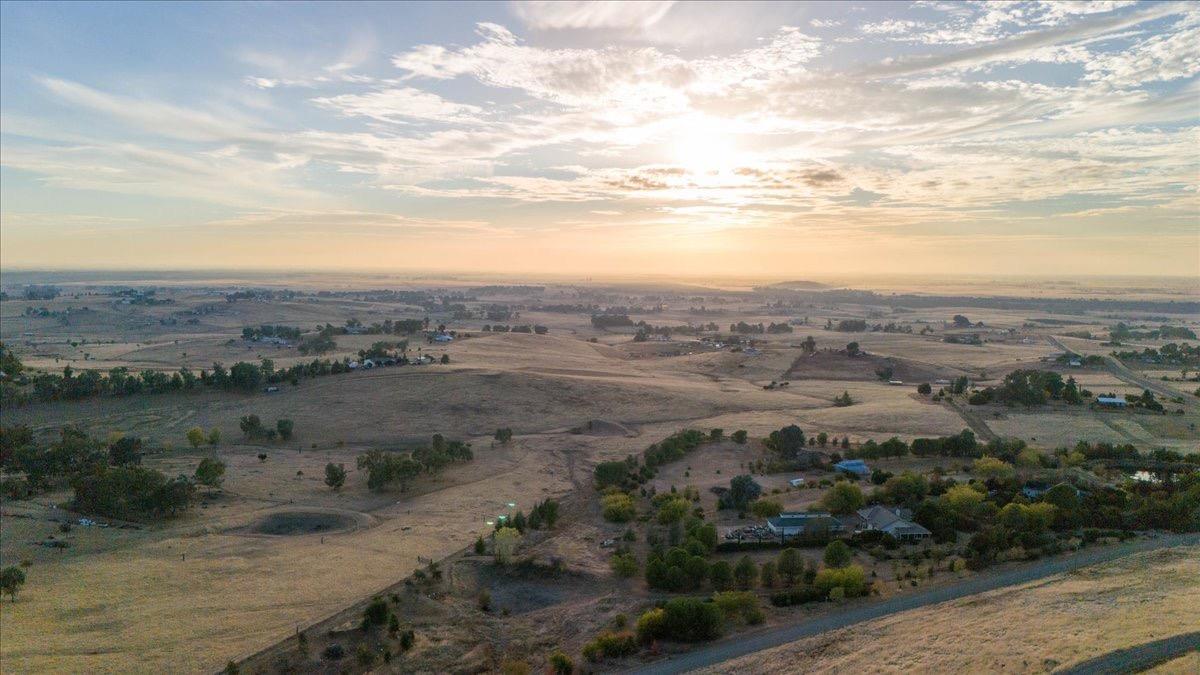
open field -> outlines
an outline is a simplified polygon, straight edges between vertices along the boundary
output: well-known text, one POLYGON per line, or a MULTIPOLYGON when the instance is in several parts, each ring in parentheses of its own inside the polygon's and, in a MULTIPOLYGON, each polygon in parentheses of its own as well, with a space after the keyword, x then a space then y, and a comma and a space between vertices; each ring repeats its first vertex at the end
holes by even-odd
MULTIPOLYGON (((428 611, 413 660, 434 671, 491 667, 514 645, 546 651, 559 644, 577 649, 617 615, 654 598, 638 580, 616 580, 599 542, 620 537, 627 527, 601 520, 590 485, 593 465, 637 453, 681 428, 745 430, 756 440, 790 423, 852 443, 955 435, 969 424, 954 407, 916 392, 916 384, 966 376, 977 386, 994 385, 1012 368, 1038 368, 1057 352, 1047 339, 1062 326, 1029 325, 1029 316, 1087 321, 1103 329, 1111 319, 953 306, 896 313, 882 306, 807 303, 780 310, 746 289, 554 286, 474 292, 466 280, 403 289, 453 289, 465 307, 454 310, 347 290, 355 284, 331 279, 327 285, 290 288, 341 289, 346 293, 226 300, 231 287, 159 283, 153 305, 122 304, 116 284, 66 284, 57 299, 0 302, 0 335, 32 372, 119 368, 168 372, 271 359, 276 369, 314 360, 294 347, 242 340, 242 328, 276 323, 312 331, 317 325, 428 318, 456 335, 442 344, 425 335, 337 334, 336 349, 320 357, 350 361, 377 342, 408 339, 408 355, 448 356, 449 362, 358 371, 281 383, 277 392, 212 389, 4 406, 3 425, 27 424, 45 441, 69 423, 102 440, 120 433, 145 440, 144 466, 172 475, 190 475, 202 457, 216 457, 227 465, 223 488, 202 490, 196 506, 183 516, 128 528, 78 526, 60 533, 72 494, 67 488, 4 503, 0 550, 4 562, 28 561, 28 584, 16 602, 0 604, 4 672, 128 672, 209 671, 259 650, 405 579, 428 562, 452 556, 492 530, 489 520, 547 497, 563 498, 573 518, 570 531, 530 539, 525 552, 539 560, 565 560, 568 575, 548 581, 497 573, 485 558, 456 557, 453 589, 443 601, 412 600, 412 612, 428 611), (417 480, 409 490, 369 490, 355 459, 370 450, 397 450, 439 434, 472 443, 475 460, 417 480), (721 331, 640 340, 635 327, 596 328, 588 311, 548 311, 547 306, 580 302, 636 306, 629 319, 657 326, 716 323, 721 331), (288 441, 243 438, 238 420, 248 414, 295 421, 295 437, 288 441), (985 323, 983 343, 975 345, 944 343, 948 321, 959 312, 985 323), (905 324, 913 333, 825 331, 826 320, 857 319, 905 324), (783 322, 797 320, 792 333, 730 335, 729 323, 783 322), (506 623, 471 609, 481 588, 522 621, 506 623), (190 448, 184 434, 193 427, 221 431, 217 447, 190 448), (328 462, 348 468, 345 487, 335 492, 322 483, 328 462), (500 323, 545 325, 544 335, 480 330, 500 323), (509 303, 520 317, 486 319, 484 307, 509 303), (502 426, 514 430, 512 444, 494 444, 491 435, 502 426), (886 366, 903 385, 888 385, 875 371, 886 366), (487 655, 472 653, 481 633, 490 636, 487 655), (812 335, 817 354, 804 357, 801 341, 812 335), (866 354, 851 358, 844 349, 853 340, 866 354), (46 547, 51 535, 69 548, 46 547), (834 405, 844 391, 854 405, 834 405)), ((1194 450, 1199 441, 1197 400, 1185 400, 1182 415, 1156 416, 1056 404, 1035 408, 988 405, 968 409, 994 432, 1048 450, 1080 440, 1134 443, 1140 449, 1194 450)), ((664 468, 648 485, 659 491, 692 484, 702 492, 698 504, 723 531, 751 522, 718 508, 712 492, 763 456, 762 444, 722 441, 664 468)), ((811 508, 825 490, 788 490, 792 472, 755 477, 789 509, 811 508)), ((957 459, 905 457, 872 462, 888 472, 958 470, 957 459)), ((1141 393, 1106 370, 1073 372, 1081 384, 1096 391, 1141 393)), ((858 559, 883 582, 883 596, 904 591, 901 563, 858 559)))

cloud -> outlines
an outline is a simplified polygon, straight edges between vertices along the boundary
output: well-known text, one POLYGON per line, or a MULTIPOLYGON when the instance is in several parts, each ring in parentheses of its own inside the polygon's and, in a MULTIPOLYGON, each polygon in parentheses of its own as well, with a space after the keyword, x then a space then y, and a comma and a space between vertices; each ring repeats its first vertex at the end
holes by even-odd
POLYGON ((674 0, 633 2, 595 0, 589 1, 577 0, 519 0, 511 3, 514 13, 529 27, 536 30, 585 29, 615 28, 620 29, 648 29, 657 23, 671 10, 674 0))
POLYGON ((406 119, 458 123, 479 122, 483 109, 477 106, 452 102, 434 94, 409 87, 378 90, 363 94, 346 94, 330 97, 321 97, 312 99, 315 104, 347 116, 361 116, 387 122, 401 122, 406 119))

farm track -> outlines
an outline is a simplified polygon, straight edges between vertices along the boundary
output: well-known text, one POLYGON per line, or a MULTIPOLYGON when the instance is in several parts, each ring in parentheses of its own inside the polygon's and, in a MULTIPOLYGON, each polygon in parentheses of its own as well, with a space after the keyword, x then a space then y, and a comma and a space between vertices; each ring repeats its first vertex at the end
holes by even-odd
POLYGON ((988 442, 999 439, 998 434, 991 430, 981 416, 977 413, 965 408, 959 403, 948 397, 946 400, 949 407, 957 413, 967 424, 976 435, 981 439, 988 442))
MULTIPOLYGON (((876 619, 928 606, 1031 582, 1139 553, 1167 548, 1200 544, 1200 534, 1165 536, 1083 552, 1069 557, 1043 561, 1002 572, 980 575, 958 583, 879 602, 866 602, 821 616, 805 619, 799 622, 753 633, 736 635, 711 646, 657 662, 633 668, 626 672, 644 675, 666 675, 688 672, 717 665, 749 654, 781 646, 826 632, 847 628, 876 619)), ((1117 660, 1112 662, 1117 671, 1126 672, 1117 660)), ((1111 672, 1106 669, 1082 672, 1111 672)))

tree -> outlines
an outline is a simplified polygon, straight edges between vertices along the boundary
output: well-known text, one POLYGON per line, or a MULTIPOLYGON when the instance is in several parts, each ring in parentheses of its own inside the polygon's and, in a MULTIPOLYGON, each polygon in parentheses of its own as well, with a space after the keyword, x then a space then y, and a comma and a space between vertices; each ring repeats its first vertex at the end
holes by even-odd
POLYGON ((276 425, 276 429, 281 440, 286 441, 290 440, 293 436, 294 428, 294 422, 290 419, 278 419, 276 425))
POLYGON ((805 436, 801 428, 796 425, 790 425, 772 433, 770 437, 777 451, 783 456, 787 458, 796 458, 805 450, 806 446, 805 436))
POLYGON ((214 458, 203 458, 197 467, 194 476, 196 481, 202 485, 215 488, 220 487, 226 467, 224 463, 214 458))
POLYGON ((440 363, 444 365, 450 363, 450 358, 448 354, 443 354, 440 359, 440 363))
POLYGON ((733 580, 733 570, 727 561, 719 560, 711 565, 709 569, 709 578, 714 590, 723 591, 728 589, 733 580))
POLYGON ((815 354, 816 350, 816 342, 813 336, 809 335, 802 341, 801 345, 803 353, 810 355, 815 354))
POLYGON ((207 440, 210 446, 215 446, 219 445, 221 437, 221 433, 219 429, 215 427, 213 427, 208 434, 207 440))
POLYGON ((698 598, 682 597, 669 600, 664 607, 665 615, 665 629, 666 637, 683 642, 692 642, 712 640, 720 636, 723 628, 723 614, 715 604, 698 598))
POLYGON ((17 595, 20 589, 26 583, 26 576, 24 571, 16 566, 9 566, 0 571, 0 595, 5 594, 9 595, 11 601, 15 601, 17 595))
POLYGON ((824 554, 824 562, 827 567, 834 568, 842 568, 848 566, 852 560, 853 556, 852 552, 847 544, 839 538, 827 544, 824 554))
POLYGON ((817 444, 821 447, 826 447, 829 441, 829 435, 825 432, 820 432, 817 436, 817 444))
POLYGON ((199 427, 192 427, 186 434, 186 438, 193 448, 197 448, 206 442, 207 438, 203 430, 199 427))
POLYGON ((803 570, 804 566, 804 562, 798 551, 793 548, 786 548, 781 552, 777 558, 776 565, 778 571, 788 586, 792 586, 803 570))
POLYGON ((758 570, 753 561, 749 556, 743 555, 734 568, 733 573, 734 579, 741 590, 748 590, 753 587, 754 583, 758 576, 758 570))
POLYGON ((473 548, 475 555, 483 555, 486 551, 486 545, 482 536, 478 536, 473 548))
POLYGON ((731 436, 732 440, 736 443, 741 444, 745 444, 747 440, 747 435, 748 435, 746 430, 736 430, 731 436))
POLYGON ((140 451, 142 446, 142 440, 137 437, 123 436, 110 444, 108 450, 109 463, 114 466, 127 466, 140 464, 142 455, 140 451))
POLYGON ((748 505, 759 497, 762 493, 762 487, 749 475, 744 474, 734 477, 730 482, 730 490, 722 496, 723 505, 727 508, 733 508, 740 511, 746 509, 748 505))
POLYGON ((1012 465, 994 457, 984 456, 975 460, 973 466, 973 472, 985 480, 990 479, 1005 481, 1012 479, 1016 474, 1012 465))
POLYGON ((339 464, 327 463, 325 470, 325 484, 334 490, 338 490, 344 485, 347 474, 343 464, 339 464))
POLYGON ((859 487, 846 481, 838 481, 821 497, 821 504, 833 514, 850 514, 861 508, 865 503, 864 495, 859 487))
POLYGON ((502 527, 493 534, 494 544, 494 549, 496 562, 503 565, 509 564, 517 547, 521 540, 521 535, 515 528, 507 527, 502 527))
POLYGON ((495 431, 494 440, 502 444, 506 444, 512 440, 513 433, 511 428, 499 428, 495 431))
POLYGON ((853 357, 857 356, 860 352, 860 347, 858 342, 854 341, 847 344, 846 349, 848 356, 853 357))
POLYGON ((773 561, 768 560, 763 562, 760 569, 760 583, 763 588, 773 588, 776 583, 776 567, 773 561))
POLYGON ((930 395, 932 392, 932 386, 928 383, 920 383, 917 388, 917 392, 922 395, 930 395))
POLYGON ((679 497, 662 502, 659 508, 658 521, 662 524, 669 524, 681 521, 691 511, 691 504, 689 500, 679 497))
POLYGON ((261 420, 257 415, 251 414, 240 418, 239 426, 244 436, 248 439, 254 439, 262 436, 266 433, 261 420))
POLYGON ((843 394, 835 398, 833 402, 835 407, 848 407, 854 404, 854 401, 848 393, 848 391, 844 391, 843 394))

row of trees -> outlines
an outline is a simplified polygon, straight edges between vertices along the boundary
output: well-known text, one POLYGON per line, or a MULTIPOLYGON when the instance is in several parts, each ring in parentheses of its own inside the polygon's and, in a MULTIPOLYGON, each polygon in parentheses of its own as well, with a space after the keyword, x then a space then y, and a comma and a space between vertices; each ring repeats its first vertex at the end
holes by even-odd
POLYGON ((449 442, 440 434, 434 434, 429 445, 423 445, 406 452, 389 452, 376 449, 357 457, 357 469, 368 471, 368 488, 372 490, 381 490, 398 484, 401 491, 405 491, 409 483, 422 474, 436 475, 453 463, 462 463, 474 459, 470 444, 455 440, 449 442))

